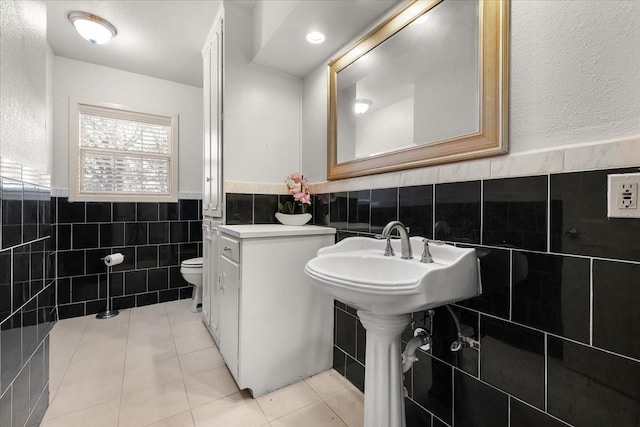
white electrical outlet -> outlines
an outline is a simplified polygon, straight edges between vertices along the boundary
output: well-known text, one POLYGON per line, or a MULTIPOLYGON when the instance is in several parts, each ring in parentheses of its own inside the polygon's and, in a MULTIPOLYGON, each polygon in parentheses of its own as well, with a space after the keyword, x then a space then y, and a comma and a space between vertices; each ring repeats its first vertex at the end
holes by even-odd
POLYGON ((608 217, 629 218, 640 218, 640 210, 638 207, 638 191, 640 187, 640 173, 634 173, 632 174, 618 174, 608 175, 608 217))

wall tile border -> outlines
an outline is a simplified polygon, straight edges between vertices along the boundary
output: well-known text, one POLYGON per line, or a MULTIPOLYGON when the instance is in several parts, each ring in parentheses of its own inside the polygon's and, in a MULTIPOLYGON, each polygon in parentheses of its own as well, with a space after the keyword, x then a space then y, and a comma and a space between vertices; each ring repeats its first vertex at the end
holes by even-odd
POLYGON ((619 168, 640 165, 640 135, 627 137, 606 141, 570 145, 544 150, 539 150, 493 157, 485 159, 397 172, 341 180, 312 183, 309 188, 313 194, 392 187, 398 187, 485 179, 540 175, 554 173, 583 171, 596 169, 619 168))

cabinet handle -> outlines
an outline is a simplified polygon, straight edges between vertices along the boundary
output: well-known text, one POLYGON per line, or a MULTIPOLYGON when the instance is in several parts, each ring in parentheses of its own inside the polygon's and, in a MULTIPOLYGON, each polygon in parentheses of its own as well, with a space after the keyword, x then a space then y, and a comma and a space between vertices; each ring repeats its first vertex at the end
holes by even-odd
POLYGON ((229 247, 226 247, 226 245, 223 249, 224 252, 229 252, 229 253, 233 250, 229 247))
POLYGON ((210 177, 206 177, 206 182, 210 182, 211 180, 211 178, 210 177))

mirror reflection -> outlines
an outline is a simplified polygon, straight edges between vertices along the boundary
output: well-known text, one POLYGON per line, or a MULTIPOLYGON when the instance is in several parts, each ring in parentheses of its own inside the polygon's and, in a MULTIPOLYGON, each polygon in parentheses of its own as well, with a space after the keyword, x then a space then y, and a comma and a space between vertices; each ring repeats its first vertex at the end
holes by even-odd
POLYGON ((370 157, 402 149, 431 144, 480 131, 480 77, 479 2, 445 0, 419 17, 378 46, 337 73, 337 163, 370 157))

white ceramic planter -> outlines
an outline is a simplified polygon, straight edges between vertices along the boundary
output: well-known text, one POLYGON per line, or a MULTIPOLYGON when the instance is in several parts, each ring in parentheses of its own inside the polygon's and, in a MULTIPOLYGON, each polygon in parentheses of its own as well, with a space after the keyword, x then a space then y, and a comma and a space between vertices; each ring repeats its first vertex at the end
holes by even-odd
POLYGON ((276 218, 281 224, 295 226, 300 226, 306 224, 312 217, 310 213, 298 214, 286 214, 278 212, 275 215, 276 218))

